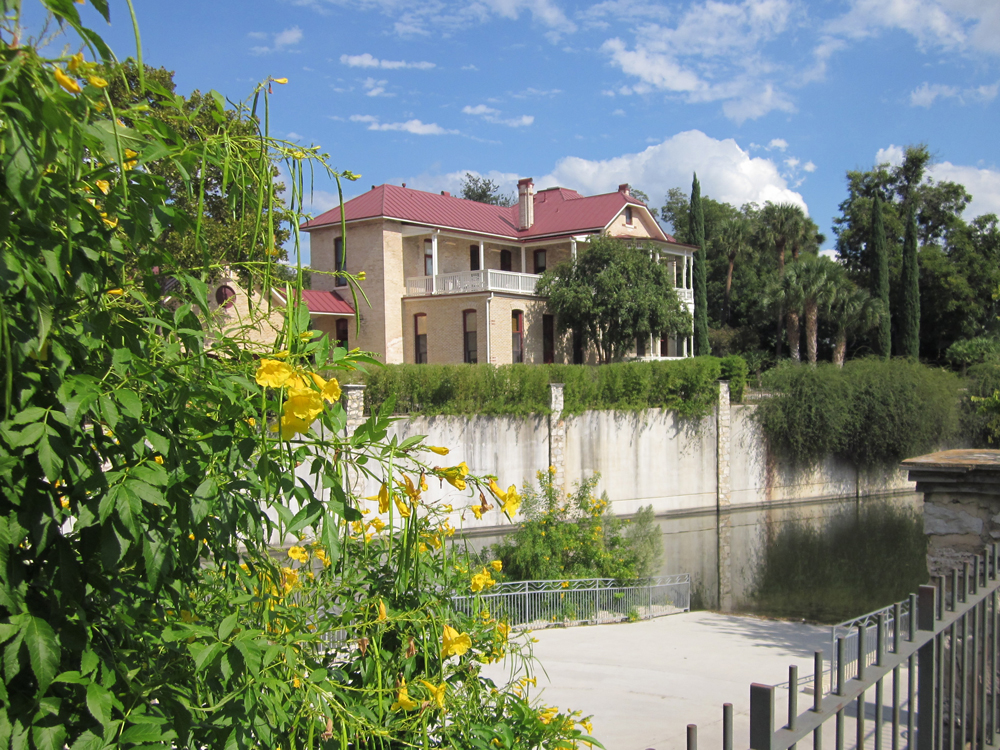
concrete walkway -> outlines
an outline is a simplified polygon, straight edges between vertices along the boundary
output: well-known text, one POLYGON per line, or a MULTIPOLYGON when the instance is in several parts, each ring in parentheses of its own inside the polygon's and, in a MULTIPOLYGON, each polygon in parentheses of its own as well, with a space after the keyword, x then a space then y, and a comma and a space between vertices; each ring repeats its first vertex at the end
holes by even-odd
MULTIPOLYGON (((752 682, 779 684, 788 680, 788 665, 798 664, 800 677, 811 676, 814 650, 829 651, 829 628, 706 612, 692 612, 640 622, 534 631, 534 652, 539 662, 537 676, 539 690, 531 693, 546 705, 581 711, 593 716, 594 736, 609 750, 684 750, 687 723, 697 724, 699 747, 703 750, 722 750, 722 704, 729 701, 734 707, 734 748, 746 748, 749 743, 749 687, 752 682)), ((777 724, 783 723, 788 691, 778 691, 777 724)), ((800 712, 810 698, 800 694, 800 712)), ((501 679, 499 670, 490 675, 501 679)))

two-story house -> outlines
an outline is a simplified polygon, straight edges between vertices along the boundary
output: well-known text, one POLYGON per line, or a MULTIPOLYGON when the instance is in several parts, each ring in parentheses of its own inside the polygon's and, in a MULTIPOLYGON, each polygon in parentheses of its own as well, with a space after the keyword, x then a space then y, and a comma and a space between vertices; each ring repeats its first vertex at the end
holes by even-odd
MULTIPOLYGON (((535 192, 531 178, 518 182, 518 204, 507 208, 393 185, 381 185, 345 203, 346 247, 341 238, 341 212, 339 206, 302 225, 310 235, 313 291, 346 292, 347 281, 324 272, 366 273, 362 286, 371 306, 359 300, 360 334, 355 337, 352 308, 339 315, 331 312, 315 320, 315 325, 335 338, 383 356, 386 363, 582 363, 593 359, 571 336, 557 336, 557 322, 535 290, 541 272, 584 251, 591 237, 605 235, 651 246, 674 279, 679 298, 693 311, 691 284, 694 247, 680 243, 662 231, 644 203, 632 196, 626 183, 617 192, 586 197, 572 190, 555 187, 535 192)), ((636 355, 641 358, 683 357, 693 350, 690 336, 637 342, 636 355)))

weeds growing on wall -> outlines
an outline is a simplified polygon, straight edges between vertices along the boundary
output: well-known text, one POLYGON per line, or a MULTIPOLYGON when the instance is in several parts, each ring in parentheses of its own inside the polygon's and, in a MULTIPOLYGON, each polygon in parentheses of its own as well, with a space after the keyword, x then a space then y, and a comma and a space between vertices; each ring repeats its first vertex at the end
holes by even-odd
POLYGON ((675 361, 618 363, 598 367, 581 365, 395 365, 372 369, 358 377, 366 384, 366 410, 376 409, 391 394, 396 394, 396 413, 435 415, 508 415, 549 414, 549 383, 564 383, 564 414, 578 414, 588 410, 635 410, 659 408, 676 410, 682 417, 697 418, 709 413, 716 403, 719 377, 729 377, 733 391, 741 394, 746 381, 746 366, 739 357, 701 357, 675 361))
POLYGON ((573 492, 565 495, 554 486, 555 471, 551 469, 537 472, 538 488, 524 487, 522 510, 523 522, 515 531, 489 550, 487 555, 502 560, 505 580, 548 580, 594 578, 612 578, 620 582, 630 582, 656 574, 662 553, 662 535, 655 522, 652 506, 642 507, 632 520, 625 521, 611 514, 606 493, 596 498, 594 491, 599 474, 577 484, 573 492))
POLYGON ((941 446, 960 435, 960 378, 954 374, 905 359, 881 360, 874 357, 848 362, 841 370, 827 363, 812 367, 791 364, 776 368, 765 375, 763 385, 777 395, 762 402, 756 413, 772 448, 798 466, 809 466, 830 455, 841 456, 862 469, 890 465, 941 446))
POLYGON ((967 392, 962 404, 962 418, 963 432, 970 438, 974 445, 995 447, 1000 445, 1000 364, 988 362, 972 366, 968 371, 967 392))
POLYGON ((828 623, 840 622, 903 599, 927 581, 926 546, 922 517, 912 509, 886 500, 862 499, 859 505, 847 504, 819 527, 810 521, 795 519, 765 527, 756 586, 749 608, 763 614, 828 623))

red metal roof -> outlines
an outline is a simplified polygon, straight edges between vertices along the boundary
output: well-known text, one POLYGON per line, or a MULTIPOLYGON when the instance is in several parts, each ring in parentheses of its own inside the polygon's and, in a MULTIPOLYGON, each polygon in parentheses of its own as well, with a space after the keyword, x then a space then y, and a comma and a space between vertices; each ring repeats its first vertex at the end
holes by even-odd
MULTIPOLYGON (((335 291, 302 290, 302 299, 308 307, 311 313, 326 314, 354 315, 356 310, 335 291)), ((283 304, 286 298, 280 291, 273 290, 283 304)))
MULTIPOLYGON (((627 204, 645 206, 642 202, 621 192, 585 197, 575 191, 563 188, 544 189, 534 195, 534 224, 526 230, 518 230, 518 206, 503 207, 480 203, 464 199, 385 184, 344 203, 346 221, 383 217, 524 241, 555 235, 566 235, 604 229, 627 204)), ((340 223, 340 210, 339 206, 301 225, 305 231, 340 223)), ((665 241, 675 241, 657 228, 653 238, 665 241)))

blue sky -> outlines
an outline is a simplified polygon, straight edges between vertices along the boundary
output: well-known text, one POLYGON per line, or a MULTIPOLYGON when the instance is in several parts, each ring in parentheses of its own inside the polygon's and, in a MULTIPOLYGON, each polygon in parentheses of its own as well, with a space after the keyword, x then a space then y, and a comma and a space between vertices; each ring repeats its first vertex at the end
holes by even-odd
MULTIPOLYGON (((611 191, 624 181, 646 192, 658 207, 670 187, 689 188, 696 169, 705 195, 735 203, 790 200, 804 205, 833 245, 831 221, 845 195, 845 171, 899 158, 904 145, 926 142, 937 160, 931 176, 963 182, 975 198, 965 217, 1000 211, 1000 148, 997 135, 1000 79, 1000 2, 996 0, 715 0, 690 2, 522 0, 193 0, 135 0, 147 63, 174 70, 179 92, 215 89, 233 99, 242 99, 267 75, 290 79, 272 97, 272 132, 300 143, 322 145, 336 167, 360 172, 362 179, 347 189, 347 198, 385 181, 421 189, 458 191, 465 171, 491 177, 511 192, 518 177, 532 176, 539 187, 562 185, 588 194, 611 191)), ((91 11, 85 16, 123 58, 135 50, 126 4, 113 0, 111 28, 91 11)), ((329 209, 335 195, 331 184, 317 184, 314 211, 329 209)))

